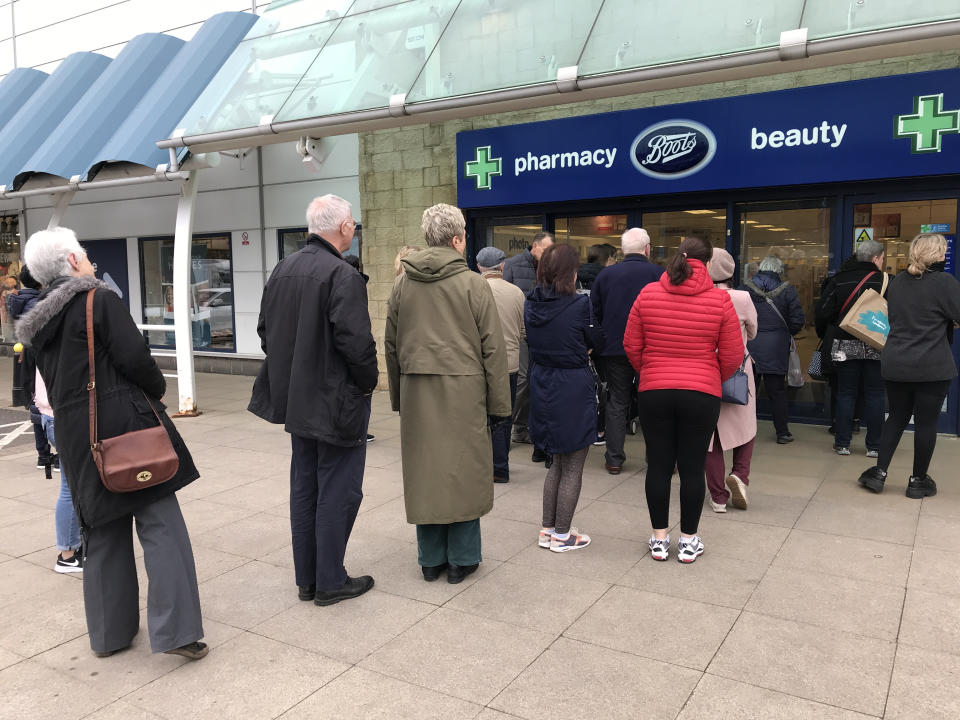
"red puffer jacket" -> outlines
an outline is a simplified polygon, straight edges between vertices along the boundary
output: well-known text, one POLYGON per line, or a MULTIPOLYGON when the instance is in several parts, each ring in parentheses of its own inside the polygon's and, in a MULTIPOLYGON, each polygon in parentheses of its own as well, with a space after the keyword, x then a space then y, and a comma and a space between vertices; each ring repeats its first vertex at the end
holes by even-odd
POLYGON ((666 389, 693 390, 721 397, 721 380, 731 377, 743 361, 744 347, 737 315, 727 292, 714 288, 704 264, 696 260, 687 260, 694 274, 680 285, 671 285, 666 272, 658 282, 648 284, 640 293, 633 305, 627 323, 624 341, 626 355, 639 377, 639 391, 666 389))

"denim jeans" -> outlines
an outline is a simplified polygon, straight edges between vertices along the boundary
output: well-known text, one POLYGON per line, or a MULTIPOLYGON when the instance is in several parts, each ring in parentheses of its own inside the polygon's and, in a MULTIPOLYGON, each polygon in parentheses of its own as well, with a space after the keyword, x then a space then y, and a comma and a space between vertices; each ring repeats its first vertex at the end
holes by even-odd
POLYGON ((849 447, 852 439, 854 414, 858 395, 862 383, 864 406, 861 421, 867 428, 865 443, 867 450, 879 450, 883 420, 885 389, 879 360, 850 359, 842 362, 834 362, 837 379, 837 413, 835 427, 835 446, 840 447, 849 447))
MULTIPOLYGON (((72 497, 68 486, 66 474, 61 465, 60 479, 61 485, 55 511, 56 542, 58 551, 76 550, 80 549, 82 543, 79 525, 72 501, 72 497)), ((47 439, 51 446, 56 446, 54 430, 54 418, 46 415, 41 415, 41 422, 47 439)))

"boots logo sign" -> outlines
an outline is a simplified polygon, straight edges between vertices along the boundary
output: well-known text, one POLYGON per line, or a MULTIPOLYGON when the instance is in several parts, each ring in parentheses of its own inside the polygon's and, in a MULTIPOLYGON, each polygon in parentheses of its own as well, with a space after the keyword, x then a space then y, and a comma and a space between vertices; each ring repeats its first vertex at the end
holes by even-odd
POLYGON ((636 169, 647 176, 659 179, 680 179, 694 174, 710 163, 716 153, 717 143, 713 131, 698 122, 688 120, 672 119, 652 125, 643 130, 634 140, 631 149, 630 158, 636 169))

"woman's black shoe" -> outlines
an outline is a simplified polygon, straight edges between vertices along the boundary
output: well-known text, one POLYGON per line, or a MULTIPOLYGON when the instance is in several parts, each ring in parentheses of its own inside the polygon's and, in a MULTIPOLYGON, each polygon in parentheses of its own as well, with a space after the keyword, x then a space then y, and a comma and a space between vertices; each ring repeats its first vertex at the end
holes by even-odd
POLYGON ((478 567, 478 564, 463 566, 448 564, 447 579, 449 584, 457 584, 463 581, 466 576, 476 571, 478 567))
POLYGON ((871 491, 875 493, 880 493, 883 491, 885 480, 887 473, 875 465, 862 473, 858 480, 859 484, 871 491))
POLYGON ((440 565, 430 567, 426 566, 422 566, 422 573, 425 581, 430 582, 436 581, 448 564, 444 563, 440 565))
POLYGON ((551 455, 552 456, 548 456, 544 462, 544 465, 546 469, 550 469, 552 467, 553 461, 553 456, 551 455))
POLYGON ((191 660, 197 660, 206 656, 209 651, 209 647, 204 642, 196 641, 171 650, 165 651, 165 654, 179 655, 187 658, 191 660))
POLYGON ((309 601, 314 599, 316 588, 314 584, 309 586, 298 586, 298 596, 301 601, 309 601))
POLYGON ((925 475, 921 478, 910 476, 906 493, 906 497, 914 499, 919 499, 925 497, 931 497, 937 494, 937 490, 936 483, 929 475, 925 475))
POLYGON ((795 438, 792 434, 788 432, 786 434, 778 436, 776 440, 777 444, 787 444, 793 442, 795 438))
POLYGON ((532 461, 537 463, 546 461, 549 456, 542 450, 535 448, 532 454, 532 461))

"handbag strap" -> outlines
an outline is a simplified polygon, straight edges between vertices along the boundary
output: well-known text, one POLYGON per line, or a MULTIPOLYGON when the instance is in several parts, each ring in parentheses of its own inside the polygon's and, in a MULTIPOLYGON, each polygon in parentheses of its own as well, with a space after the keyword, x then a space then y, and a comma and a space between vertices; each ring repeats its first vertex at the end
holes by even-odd
POLYGON ((880 294, 884 298, 887 287, 889 279, 889 275, 885 272, 883 274, 883 280, 880 294))
POLYGON ((786 321, 782 314, 776 306, 772 299, 770 297, 764 296, 766 301, 774 311, 780 319, 789 334, 789 326, 786 321))
MULTIPOLYGON (((844 311, 859 291, 865 284, 877 271, 872 271, 863 278, 846 300, 841 307, 838 315, 843 316, 844 311)), ((887 276, 885 272, 884 274, 883 289, 880 295, 882 295, 886 288, 887 276)))

